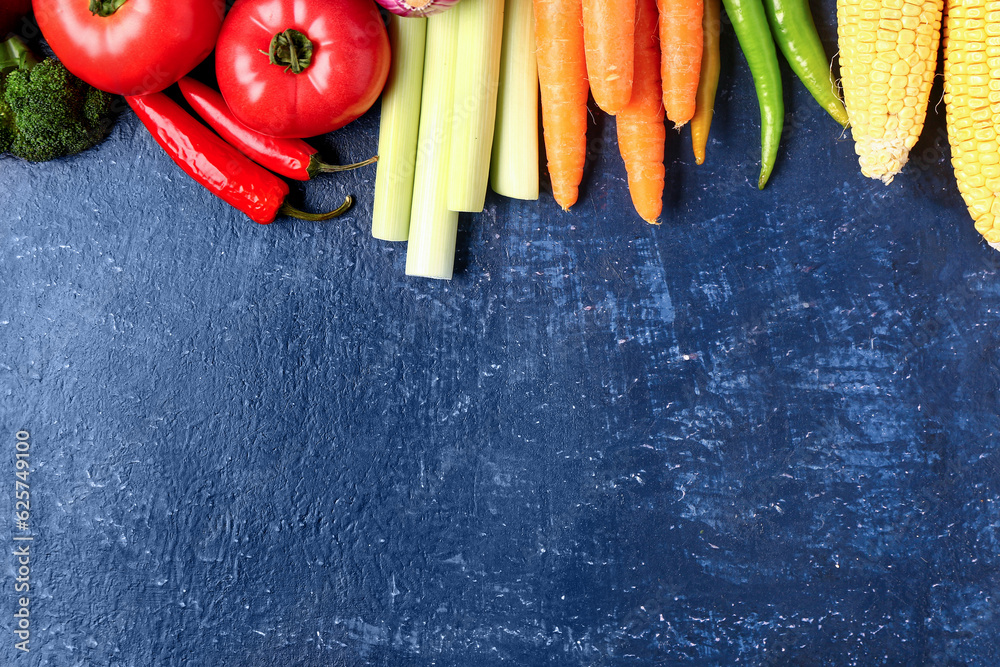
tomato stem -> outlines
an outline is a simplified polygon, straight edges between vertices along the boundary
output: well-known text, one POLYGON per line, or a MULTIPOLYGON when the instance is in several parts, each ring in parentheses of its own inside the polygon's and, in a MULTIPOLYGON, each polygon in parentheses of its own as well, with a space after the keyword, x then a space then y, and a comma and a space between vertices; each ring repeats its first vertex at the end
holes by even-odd
POLYGON ((126 0, 90 0, 89 11, 93 14, 102 17, 107 17, 112 15, 128 1, 126 0))
POLYGON ((327 213, 317 214, 302 211, 286 203, 279 209, 279 214, 298 219, 309 221, 324 221, 339 217, 348 211, 351 207, 353 203, 353 198, 348 195, 342 205, 333 211, 327 213))
POLYGON ((312 61, 314 46, 307 36, 300 32, 292 29, 288 29, 274 35, 270 45, 268 55, 271 64, 282 66, 288 71, 298 74, 310 66, 312 61))

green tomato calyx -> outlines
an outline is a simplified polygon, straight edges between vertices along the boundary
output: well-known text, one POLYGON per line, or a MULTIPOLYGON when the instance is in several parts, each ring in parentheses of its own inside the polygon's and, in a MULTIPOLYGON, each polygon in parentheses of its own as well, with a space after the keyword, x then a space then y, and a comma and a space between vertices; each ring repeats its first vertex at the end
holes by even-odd
POLYGON ((268 53, 269 59, 271 64, 280 66, 295 74, 299 74, 309 67, 312 61, 314 49, 312 42, 307 36, 300 32, 292 29, 288 29, 273 36, 268 53))
POLYGON ((112 15, 128 1, 126 0, 90 0, 89 10, 93 14, 102 17, 108 17, 112 15))

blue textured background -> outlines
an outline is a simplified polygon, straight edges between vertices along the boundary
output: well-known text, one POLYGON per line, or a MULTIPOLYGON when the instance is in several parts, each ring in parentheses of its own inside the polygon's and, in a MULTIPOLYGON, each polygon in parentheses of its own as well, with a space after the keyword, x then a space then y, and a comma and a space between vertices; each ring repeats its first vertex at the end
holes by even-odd
MULTIPOLYGON (((50 165, 0 161, 0 422, 8 449, 0 459, 0 510, 12 516, 14 432, 26 427, 33 435, 33 651, 28 657, 13 650, 13 558, 3 558, 0 661, 12 665, 721 665, 996 665, 1000 657, 998 337, 1000 258, 975 233, 951 177, 941 105, 932 104, 928 126, 904 173, 889 188, 859 175, 851 143, 787 73, 788 130, 770 187, 757 192, 758 120, 749 73, 726 29, 723 80, 707 165, 695 168, 686 133, 670 138, 665 224, 648 227, 632 213, 611 122, 596 115, 585 193, 572 214, 562 214, 547 194, 537 204, 490 199, 484 214, 461 217, 458 276, 450 284, 404 278, 405 248, 369 238, 372 170, 325 178, 295 190, 295 201, 318 210, 355 193, 359 203, 346 220, 321 225, 289 221, 259 228, 183 176, 128 113, 100 149, 50 165)), ((326 138, 329 157, 360 160, 376 150, 376 114, 326 138)), ((834 52, 833 3, 817 8, 830 54, 834 52)))

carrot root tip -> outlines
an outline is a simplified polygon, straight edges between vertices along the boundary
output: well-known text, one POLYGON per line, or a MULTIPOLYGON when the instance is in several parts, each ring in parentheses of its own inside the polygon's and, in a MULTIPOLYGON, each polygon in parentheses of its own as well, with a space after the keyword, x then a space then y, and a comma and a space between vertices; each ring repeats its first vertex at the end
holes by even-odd
POLYGON ((577 203, 579 192, 577 188, 574 188, 570 191, 562 191, 558 193, 554 193, 554 198, 557 204, 561 207, 564 212, 569 212, 572 206, 577 203))

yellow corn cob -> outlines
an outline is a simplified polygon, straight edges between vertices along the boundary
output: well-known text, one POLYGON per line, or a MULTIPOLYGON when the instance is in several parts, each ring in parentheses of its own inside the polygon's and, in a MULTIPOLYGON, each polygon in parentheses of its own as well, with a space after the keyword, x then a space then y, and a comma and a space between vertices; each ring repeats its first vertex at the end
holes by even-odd
POLYGON ((917 141, 925 120, 929 94, 936 68, 943 4, 943 0, 837 0, 841 76, 845 100, 862 174, 889 184, 906 162, 910 150, 917 141))
POLYGON ((960 191, 975 222, 976 229, 996 248, 1000 249, 1000 146, 998 142, 998 125, 1000 121, 1000 0, 950 0, 945 27, 945 97, 948 134, 952 150, 952 161, 960 191))

